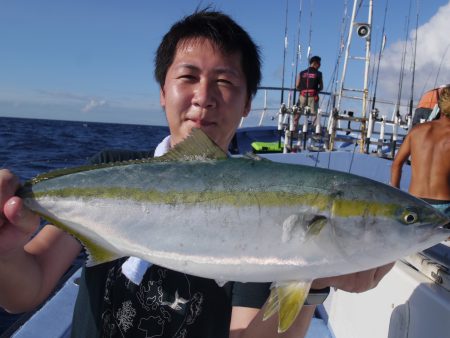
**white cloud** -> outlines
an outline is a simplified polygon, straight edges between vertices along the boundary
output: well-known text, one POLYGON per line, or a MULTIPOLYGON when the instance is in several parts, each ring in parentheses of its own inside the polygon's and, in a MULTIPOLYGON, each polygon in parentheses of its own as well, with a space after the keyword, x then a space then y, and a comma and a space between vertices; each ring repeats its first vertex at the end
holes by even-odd
POLYGON ((104 100, 90 99, 88 103, 80 110, 83 112, 87 112, 91 111, 96 108, 99 107, 106 105, 106 100, 104 100))
MULTIPOLYGON (((415 65, 414 94, 414 101, 418 101, 424 92, 440 85, 450 83, 450 3, 441 7, 429 21, 418 28, 417 35, 417 47, 415 65)), ((379 81, 380 97, 390 100, 396 101, 399 90, 399 83, 401 62, 404 46, 404 41, 399 41, 388 46, 383 54, 380 69, 379 81)), ((402 102, 404 103, 410 99, 411 93, 411 85, 415 29, 410 32, 407 44, 407 50, 402 95, 402 102)))

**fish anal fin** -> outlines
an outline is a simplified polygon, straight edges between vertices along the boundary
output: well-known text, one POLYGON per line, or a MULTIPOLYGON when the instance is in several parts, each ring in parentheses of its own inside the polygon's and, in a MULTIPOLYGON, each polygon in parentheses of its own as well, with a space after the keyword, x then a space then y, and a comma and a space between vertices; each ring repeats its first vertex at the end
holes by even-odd
POLYGON ((308 295, 309 290, 311 285, 311 281, 302 281, 296 282, 288 283, 276 286, 276 290, 278 295, 279 309, 278 314, 278 332, 282 333, 288 330, 293 323, 297 317, 308 295))
POLYGON ((276 288, 272 287, 270 293, 268 300, 267 300, 263 316, 264 321, 268 319, 272 316, 278 311, 279 307, 278 294, 276 288))
POLYGON ((86 266, 89 267, 97 265, 115 260, 120 258, 124 256, 118 254, 99 245, 93 241, 85 240, 78 238, 80 242, 86 250, 87 257, 86 266))

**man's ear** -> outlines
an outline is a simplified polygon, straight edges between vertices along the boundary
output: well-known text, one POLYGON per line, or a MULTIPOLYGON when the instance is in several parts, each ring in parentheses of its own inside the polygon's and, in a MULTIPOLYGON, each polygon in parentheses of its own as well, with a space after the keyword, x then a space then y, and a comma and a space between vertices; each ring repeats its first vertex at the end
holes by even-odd
POLYGON ((251 104, 252 100, 251 97, 249 97, 246 104, 244 108, 243 117, 247 117, 250 112, 251 108, 251 104))
POLYGON ((163 88, 160 88, 160 104, 163 108, 164 110, 165 106, 165 94, 163 88))

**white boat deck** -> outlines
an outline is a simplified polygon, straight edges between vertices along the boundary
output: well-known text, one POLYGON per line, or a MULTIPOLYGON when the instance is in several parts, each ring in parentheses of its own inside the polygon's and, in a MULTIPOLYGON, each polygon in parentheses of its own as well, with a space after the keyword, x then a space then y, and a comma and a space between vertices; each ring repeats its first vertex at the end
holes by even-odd
POLYGON ((10 337, 19 338, 44 337, 49 338, 66 338, 70 337, 71 325, 73 311, 78 290, 78 286, 76 283, 77 278, 79 278, 81 273, 81 267, 69 278, 61 289, 38 311, 21 327, 10 337))

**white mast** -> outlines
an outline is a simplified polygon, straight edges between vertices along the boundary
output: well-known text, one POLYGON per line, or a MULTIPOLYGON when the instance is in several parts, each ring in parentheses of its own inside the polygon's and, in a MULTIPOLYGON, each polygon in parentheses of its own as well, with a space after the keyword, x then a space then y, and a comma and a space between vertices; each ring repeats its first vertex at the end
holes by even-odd
MULTIPOLYGON (((369 0, 368 15, 367 23, 360 23, 356 22, 356 16, 358 0, 354 0, 351 21, 345 50, 343 67, 337 100, 336 108, 339 114, 341 107, 342 99, 344 96, 344 91, 352 91, 360 94, 360 96, 355 98, 362 99, 361 116, 360 124, 361 122, 361 152, 364 152, 364 145, 366 130, 366 121, 368 101, 368 93, 369 75, 370 59, 372 15, 373 9, 373 0, 369 0), (357 60, 362 60, 365 62, 364 73, 363 89, 351 89, 345 87, 345 79, 347 71, 348 62, 350 59, 357 60), (350 48, 352 40, 352 36, 355 29, 358 36, 365 39, 365 56, 350 56, 350 48)), ((332 140, 335 138, 332 135, 332 140)))

